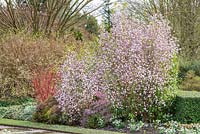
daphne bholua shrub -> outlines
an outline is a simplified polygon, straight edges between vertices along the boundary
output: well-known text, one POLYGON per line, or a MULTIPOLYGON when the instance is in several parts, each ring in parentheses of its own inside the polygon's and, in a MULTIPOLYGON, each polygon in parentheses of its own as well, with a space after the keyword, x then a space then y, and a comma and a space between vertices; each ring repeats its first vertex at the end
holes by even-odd
POLYGON ((100 38, 100 47, 98 52, 88 63, 88 59, 84 57, 80 59, 77 58, 76 54, 70 54, 62 67, 61 72, 61 89, 56 97, 62 110, 68 113, 71 119, 76 119, 75 120, 83 114, 84 109, 88 109, 94 100, 95 92, 98 91, 105 93, 110 103, 112 103, 115 107, 127 109, 129 112, 134 113, 137 117, 141 117, 145 121, 150 121, 151 118, 156 116, 154 111, 159 111, 161 107, 165 105, 164 93, 166 89, 170 90, 171 87, 169 83, 174 79, 171 75, 171 70, 173 70, 173 62, 174 57, 177 53, 177 47, 175 39, 171 35, 171 30, 168 24, 168 22, 158 15, 152 17, 149 23, 140 22, 129 18, 122 14, 116 14, 113 18, 113 27, 110 32, 102 32, 100 38))
POLYGON ((116 14, 113 19, 113 27, 110 33, 106 32, 101 33, 101 37, 100 38, 102 47, 98 58, 99 58, 96 68, 97 72, 100 72, 95 74, 101 75, 103 82, 98 83, 106 83, 100 88, 106 90, 111 101, 114 102, 117 107, 125 107, 131 110, 130 112, 135 112, 135 115, 143 118, 143 120, 148 121, 150 117, 154 116, 155 111, 159 111, 159 108, 165 105, 165 101, 163 95, 166 89, 170 90, 170 86, 168 83, 173 79, 170 75, 170 73, 173 68, 173 58, 177 53, 177 49, 176 40, 172 37, 170 28, 167 21, 160 16, 156 15, 151 18, 148 24, 131 19, 122 14, 116 14))
POLYGON ((80 119, 84 109, 87 109, 91 103, 94 97, 95 91, 94 93, 93 88, 89 88, 90 84, 90 80, 87 74, 87 67, 86 60, 78 59, 78 55, 76 53, 72 53, 68 55, 67 59, 61 68, 61 88, 56 97, 57 100, 62 111, 66 113, 69 117, 70 122, 75 122, 80 121, 80 119))
POLYGON ((61 68, 61 87, 56 96, 56 98, 63 113, 67 114, 70 123, 74 124, 75 123, 80 123, 85 126, 88 119, 92 116, 96 114, 98 114, 105 118, 105 121, 108 121, 110 116, 109 107, 110 103, 108 99, 107 100, 107 95, 100 89, 98 88, 100 87, 98 83, 99 81, 98 75, 95 75, 96 72, 94 72, 95 68, 95 64, 97 63, 97 57, 93 56, 89 56, 80 58, 78 54, 76 53, 70 53, 61 68))
POLYGON ((105 93, 98 91, 96 91, 94 95, 94 98, 92 103, 90 104, 89 109, 85 109, 83 113, 81 121, 81 125, 86 127, 95 128, 94 126, 98 127, 102 127, 106 125, 110 121, 111 115, 112 117, 110 103, 105 93))

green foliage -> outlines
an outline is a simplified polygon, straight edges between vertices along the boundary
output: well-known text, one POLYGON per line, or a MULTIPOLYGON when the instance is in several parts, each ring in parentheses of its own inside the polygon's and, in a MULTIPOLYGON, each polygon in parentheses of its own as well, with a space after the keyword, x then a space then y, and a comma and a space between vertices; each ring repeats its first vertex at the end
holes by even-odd
POLYGON ((16 119, 17 120, 32 120, 32 116, 35 111, 36 107, 36 104, 34 103, 25 103, 22 105, 16 105, 5 107, 0 107, 0 118, 16 119))
POLYGON ((200 61, 198 60, 186 61, 181 59, 179 63, 179 78, 184 79, 188 71, 192 70, 193 72, 194 70, 195 75, 200 76, 200 61))
POLYGON ((179 91, 175 101, 174 104, 174 114, 175 120, 176 120, 182 123, 200 123, 200 92, 190 91, 179 91))
POLYGON ((0 107, 6 107, 14 105, 22 105, 23 103, 32 102, 33 102, 33 99, 31 98, 13 98, 11 99, 0 99, 0 107))
POLYGON ((48 123, 49 124, 57 124, 55 123, 65 124, 66 121, 67 123, 67 116, 64 120, 64 121, 60 119, 63 119, 63 115, 59 107, 58 108, 58 104, 54 97, 52 97, 50 98, 46 101, 42 103, 37 106, 35 114, 34 113, 33 118, 35 121, 48 123))
POLYGON ((110 31, 112 27, 111 14, 112 14, 111 5, 111 3, 112 5, 111 0, 104 0, 103 12, 104 26, 106 31, 110 32, 110 31))
POLYGON ((130 119, 131 118, 132 119, 136 117, 134 116, 135 117, 131 117, 129 116, 133 114, 129 114, 132 112, 127 109, 123 107, 112 107, 112 109, 111 110, 113 115, 112 120, 122 120, 120 121, 124 122, 130 119))
POLYGON ((89 33, 97 35, 99 34, 98 30, 99 32, 99 28, 97 20, 94 16, 90 15, 88 16, 87 16, 86 20, 86 24, 85 28, 89 33))
POLYGON ((118 129, 121 129, 125 128, 125 124, 126 123, 122 122, 123 121, 119 119, 115 119, 111 122, 114 127, 118 129))
POLYGON ((164 107, 158 107, 160 108, 156 109, 157 106, 153 106, 151 110, 155 112, 155 115, 150 118, 154 119, 151 121, 160 120, 163 122, 164 122, 168 121, 172 119, 171 110, 173 106, 173 103, 176 97, 176 94, 175 94, 178 88, 178 60, 177 56, 174 56, 172 64, 172 70, 171 68, 169 75, 170 73, 170 77, 169 81, 166 86, 162 97, 163 97, 163 101, 164 99, 166 103, 164 107))
POLYGON ((105 127, 106 123, 105 125, 105 121, 103 117, 99 114, 93 114, 95 115, 91 115, 88 119, 86 123, 86 127, 96 129, 97 128, 101 128, 105 127))
POLYGON ((39 122, 41 122, 49 124, 62 124, 73 125, 74 122, 70 120, 69 119, 68 115, 63 112, 61 112, 61 109, 59 107, 57 102, 54 97, 50 97, 49 99, 44 102, 39 104, 40 105, 37 105, 36 111, 33 116, 33 120, 39 122))
POLYGON ((83 40, 83 36, 81 32, 82 31, 77 30, 75 31, 74 32, 74 36, 76 40, 84 41, 83 40))
POLYGON ((183 81, 181 83, 180 88, 183 90, 190 91, 194 91, 192 90, 196 91, 200 91, 200 77, 195 75, 195 72, 192 70, 191 70, 187 72, 185 77, 183 81))
POLYGON ((144 123, 142 121, 136 122, 133 120, 129 123, 129 128, 131 132, 135 131, 139 131, 144 125, 144 123))

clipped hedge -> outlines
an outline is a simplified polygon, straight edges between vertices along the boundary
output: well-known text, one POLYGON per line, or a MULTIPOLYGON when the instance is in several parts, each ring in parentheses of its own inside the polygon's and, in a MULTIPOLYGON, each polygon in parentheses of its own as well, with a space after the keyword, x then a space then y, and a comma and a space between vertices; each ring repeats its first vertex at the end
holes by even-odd
POLYGON ((175 120, 176 120, 182 123, 200 123, 200 92, 192 91, 179 91, 175 100, 174 107, 175 108, 174 112, 175 116, 175 120))

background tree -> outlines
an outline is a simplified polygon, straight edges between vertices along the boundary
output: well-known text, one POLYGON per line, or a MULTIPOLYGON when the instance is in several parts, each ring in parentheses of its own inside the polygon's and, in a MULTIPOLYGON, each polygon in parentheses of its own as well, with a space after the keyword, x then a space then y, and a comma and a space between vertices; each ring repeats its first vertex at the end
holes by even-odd
POLYGON ((97 35, 99 34, 98 29, 99 31, 99 28, 97 20, 94 16, 90 15, 89 14, 86 18, 86 21, 85 28, 89 33, 97 35))
POLYGON ((105 28, 107 31, 111 31, 110 30, 112 26, 111 17, 111 11, 112 13, 111 9, 110 5, 111 7, 111 1, 109 0, 104 0, 103 7, 103 20, 105 28))
POLYGON ((85 7, 86 7, 94 0, 75 0, 77 1, 71 0, 29 0, 25 1, 21 0, 13 2, 13 0, 4 0, 6 4, 1 6, 0 9, 0 33, 5 31, 12 30, 16 32, 18 30, 26 30, 30 32, 30 31, 34 33, 39 33, 41 32, 45 34, 45 35, 49 35, 53 32, 58 33, 58 35, 62 35, 72 27, 79 22, 86 16, 99 8, 100 6, 94 8, 89 10, 84 11, 85 7))

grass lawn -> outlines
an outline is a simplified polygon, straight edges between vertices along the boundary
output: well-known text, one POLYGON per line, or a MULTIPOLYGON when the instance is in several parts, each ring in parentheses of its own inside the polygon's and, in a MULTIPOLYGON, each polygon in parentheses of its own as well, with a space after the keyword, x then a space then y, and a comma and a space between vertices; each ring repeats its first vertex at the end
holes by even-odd
POLYGON ((196 91, 186 91, 178 90, 177 95, 178 96, 186 98, 200 98, 200 92, 196 91))
POLYGON ((0 125, 14 126, 19 127, 23 127, 39 129, 49 130, 51 131, 64 132, 80 134, 121 134, 123 133, 108 131, 101 130, 89 129, 77 127, 75 127, 60 125, 51 125, 40 123, 33 122, 27 121, 23 121, 7 119, 0 119, 0 125))

